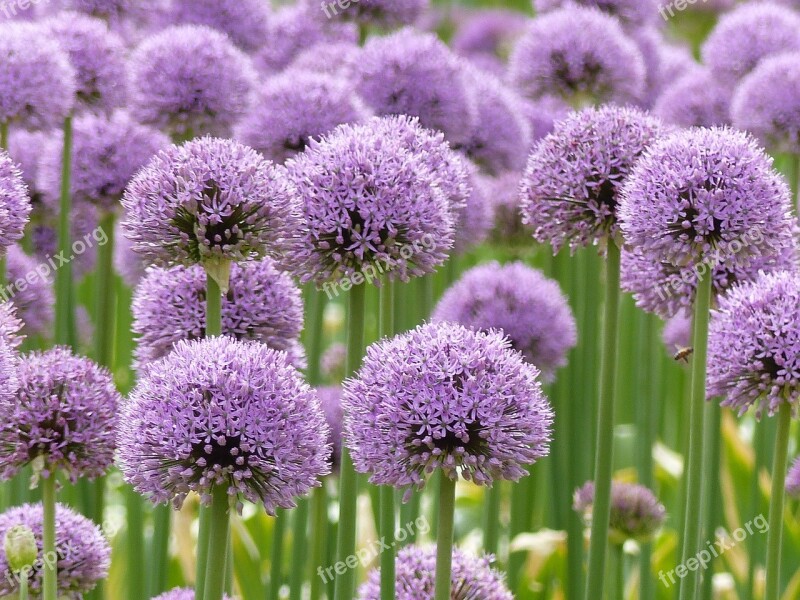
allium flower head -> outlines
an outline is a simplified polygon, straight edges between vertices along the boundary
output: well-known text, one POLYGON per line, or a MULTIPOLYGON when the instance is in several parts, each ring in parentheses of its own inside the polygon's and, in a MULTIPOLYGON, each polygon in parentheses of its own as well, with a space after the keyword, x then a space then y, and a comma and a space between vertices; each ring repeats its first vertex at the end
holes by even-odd
POLYGON ((476 116, 475 97, 464 75, 462 62, 450 49, 433 34, 420 32, 410 28, 405 28, 389 36, 370 38, 364 48, 356 76, 357 91, 367 104, 379 115, 404 115, 417 116, 424 127, 442 131, 451 142, 462 142, 466 140, 476 116))
POLYGON ((719 79, 732 86, 754 69, 761 61, 769 56, 787 52, 800 50, 800 16, 796 11, 772 2, 744 3, 722 17, 701 48, 702 60, 719 79))
POLYGON ((295 499, 319 484, 317 478, 330 472, 327 463, 331 450, 327 443, 328 431, 317 397, 283 353, 256 342, 240 342, 224 336, 189 342, 179 342, 172 353, 147 368, 124 408, 118 442, 120 449, 118 463, 126 480, 157 504, 172 500, 178 508, 191 490, 200 494, 204 503, 210 502, 212 486, 226 485, 229 495, 262 504, 271 515, 278 508, 293 508, 295 499))
POLYGON ((522 108, 531 127, 532 141, 534 143, 552 132, 556 123, 566 117, 572 111, 569 105, 563 98, 551 95, 549 96, 543 96, 534 100, 528 100, 523 103, 522 108))
POLYGON ((23 179, 22 173, 7 152, 0 148, 0 255, 4 252, 9 246, 22 238, 23 232, 31 211, 31 204, 28 195, 28 191, 23 179))
POLYGON ((737 409, 741 415, 753 406, 756 410, 756 416, 760 418, 764 412, 773 415, 784 402, 796 408, 800 395, 800 278, 796 272, 785 271, 762 275, 753 282, 734 287, 719 300, 719 308, 714 312, 709 328, 709 347, 707 397, 722 396, 722 405, 737 409))
POLYGON ((547 454, 553 413, 538 381, 539 371, 514 350, 502 333, 473 331, 455 323, 433 323, 369 346, 362 367, 354 378, 345 382, 343 400, 345 412, 345 437, 357 471, 371 474, 370 482, 407 488, 407 496, 413 487, 423 488, 426 476, 441 467, 445 476, 456 478, 460 475, 481 485, 490 485, 497 479, 517 480, 527 472, 523 468, 547 454))
POLYGON ((45 129, 58 126, 73 108, 76 88, 76 75, 67 55, 43 27, 21 22, 0 22, 0 121, 19 123, 25 127, 45 129))
POLYGON ((789 470, 786 480, 786 491, 789 496, 800 499, 800 458, 797 458, 794 462, 789 470))
POLYGON ((541 370, 544 377, 551 381, 556 369, 565 365, 567 352, 577 343, 577 332, 575 320, 567 300, 557 282, 546 277, 539 271, 518 262, 502 265, 492 262, 469 269, 453 286, 446 291, 433 312, 433 321, 452 321, 474 329, 500 330, 509 338, 512 347, 523 354, 526 360, 541 370))
POLYGON ((661 118, 664 122, 681 127, 709 127, 727 125, 731 122, 730 111, 731 93, 727 86, 721 83, 711 70, 704 68, 697 68, 689 71, 664 88, 656 101, 652 111, 654 115, 661 118))
POLYGON ((109 372, 85 358, 73 355, 68 348, 58 347, 46 351, 27 354, 20 360, 18 372, 20 387, 13 402, 3 402, 0 406, 0 454, 2 458, 0 478, 9 480, 24 466, 37 459, 44 462, 44 474, 61 469, 73 482, 82 477, 93 479, 104 474, 113 462, 115 428, 117 423, 117 410, 121 400, 109 372))
POLYGON ((261 47, 267 35, 270 16, 270 0, 172 0, 168 10, 168 18, 171 22, 204 25, 227 34, 234 43, 246 52, 252 52, 261 47))
MULTIPOLYGON (((292 363, 298 368, 305 366, 305 357, 299 339, 303 326, 303 305, 300 291, 289 275, 278 270, 269 258, 232 265, 229 290, 222 300, 222 333, 235 339, 258 341, 274 349, 287 352, 292 363)), ((193 340, 205 337, 206 299, 206 274, 201 265, 194 265, 189 267, 179 266, 166 269, 150 268, 137 287, 132 304, 133 318, 132 331, 139 336, 135 356, 140 367, 167 355, 180 340, 193 340)))
POLYGON ((351 4, 346 10, 340 10, 335 14, 329 15, 327 10, 325 14, 330 18, 334 17, 341 20, 351 20, 363 24, 384 28, 388 28, 414 24, 423 13, 430 6, 430 0, 359 0, 359 2, 351 4))
POLYGON ((731 113, 733 124, 739 129, 747 130, 757 137, 766 147, 776 152, 800 154, 800 75, 797 71, 796 67, 800 58, 800 52, 793 52, 768 58, 763 61, 739 83, 731 105, 731 113))
POLYGON ((35 335, 47 335, 53 322, 54 312, 54 296, 52 287, 49 280, 38 276, 31 280, 28 274, 37 273, 36 268, 40 263, 32 257, 25 254, 17 244, 8 248, 7 257, 7 280, 11 288, 10 302, 15 306, 17 312, 23 323, 22 334, 26 336, 35 335), (24 285, 17 284, 24 281, 24 285))
POLYGON ((655 0, 533 0, 534 7, 538 13, 546 12, 572 4, 594 7, 617 18, 626 23, 639 25, 653 22, 657 14, 655 0))
MULTIPOLYGON (((17 341, 13 336, 7 337, 3 331, 0 337, 0 406, 13 404, 16 392, 19 386, 19 380, 17 372, 18 364, 18 356, 13 344, 17 341)), ((5 320, 6 315, 14 316, 12 310, 6 305, 0 305, 0 319, 5 320)), ((1 323, 0 327, 5 327, 7 323, 1 323)))
POLYGON ((637 109, 606 106, 573 113, 556 125, 555 130, 536 145, 529 159, 521 189, 523 222, 533 228, 533 236, 540 243, 550 242, 555 252, 567 243, 572 250, 594 243, 603 243, 618 236, 617 212, 620 190, 633 166, 647 147, 663 134, 664 128, 660 121, 637 109))
MULTIPOLYGON (((81 600, 84 594, 92 590, 99 582, 107 577, 110 566, 111 548, 99 528, 92 521, 63 505, 57 504, 55 508, 55 545, 57 553, 57 591, 59 600, 81 600)), ((43 557, 43 511, 41 502, 13 507, 0 515, 0 539, 4 538, 7 530, 19 525, 27 526, 35 535, 39 557, 43 557)), ((0 553, 0 572, 10 574, 0 580, 0 597, 17 597, 19 584, 17 579, 11 576, 5 553, 0 553)), ((27 572, 30 598, 40 598, 42 594, 43 572, 42 560, 27 572)))
POLYGON ((332 448, 331 460, 334 471, 338 469, 341 455, 342 441, 342 429, 344 416, 342 405, 342 387, 338 385, 333 386, 326 386, 318 388, 317 392, 326 421, 330 430, 328 441, 332 448))
POLYGON ((680 267, 692 267, 707 261, 712 252, 722 254, 721 266, 729 268, 736 266, 746 268, 760 257, 779 256, 786 248, 795 246, 793 235, 794 224, 789 190, 783 178, 773 170, 771 158, 747 135, 731 129, 713 128, 709 129, 692 129, 675 133, 655 143, 634 167, 623 188, 618 212, 626 244, 654 262, 663 262, 680 267))
POLYGON ((13 128, 10 132, 8 153, 20 170, 24 182, 27 187, 33 205, 41 198, 37 186, 39 163, 45 145, 51 136, 50 132, 30 131, 20 128, 13 128))
MULTIPOLYGON (((454 547, 452 558, 451 585, 453 600, 512 600, 513 596, 506 586, 503 575, 491 567, 492 557, 474 557, 454 547)), ((415 546, 407 546, 398 552, 396 560, 396 584, 395 599, 400 600, 433 600, 435 589, 436 546, 422 548, 415 546)), ((359 589, 358 600, 379 600, 381 596, 380 591, 380 571, 376 569, 370 572, 368 579, 359 589)))
MULTIPOLYGON (((14 304, 10 302, 2 302, 0 305, 0 340, 13 349, 17 348, 21 345, 24 338, 21 334, 23 324, 17 316, 14 304)), ((17 391, 15 386, 14 391, 17 391)))
POLYGON ((271 160, 281 163, 303 151, 312 137, 317 137, 330 131, 340 124, 362 122, 371 115, 354 91, 353 85, 343 79, 310 72, 298 71, 291 69, 266 81, 248 113, 236 128, 236 137, 271 160))
MULTIPOLYGON (((611 491, 611 505, 609 538, 612 543, 621 544, 630 539, 642 542, 651 540, 666 520, 666 509, 658 500, 651 490, 641 485, 613 481, 611 491)), ((573 509, 584 515, 587 522, 591 522, 591 518, 594 499, 594 482, 590 481, 575 491, 573 509)))
MULTIPOLYGON (((127 113, 117 112, 110 116, 88 114, 75 120, 73 128, 73 140, 71 180, 71 196, 74 203, 88 203, 103 211, 114 211, 118 208, 125 188, 131 179, 158 151, 167 147, 170 143, 168 138, 157 130, 133 121, 127 113)), ((57 134, 43 148, 39 164, 37 188, 41 190, 44 201, 55 213, 60 196, 63 144, 63 136, 57 134)))
MULTIPOLYGON (((456 159, 446 156, 450 149, 437 138, 407 119, 373 119, 364 124, 341 126, 318 141, 312 140, 307 150, 287 165, 299 191, 306 225, 305 241, 296 258, 305 281, 313 280, 319 285, 344 276, 350 277, 379 268, 393 278, 402 280, 430 272, 444 261, 453 242, 454 214, 443 189, 443 174, 456 159)), ((458 180, 451 180, 447 188, 457 186, 458 180)))
POLYGON ((54 37, 69 58, 76 75, 77 108, 104 111, 109 111, 122 105, 126 102, 127 82, 127 61, 126 50, 123 40, 116 34, 109 31, 108 25, 101 20, 75 12, 63 11, 43 22, 48 34, 54 37))
POLYGON ((350 41, 342 41, 338 42, 321 42, 299 52, 286 69, 296 72, 309 72, 323 74, 340 78, 350 81, 354 81, 362 51, 362 47, 350 41))
POLYGON ((235 141, 206 137, 177 146, 171 146, 154 157, 130 182, 122 201, 126 214, 123 226, 136 251, 145 255, 149 261, 159 265, 183 264, 187 265, 218 260, 243 261, 269 254, 282 254, 295 234, 297 211, 294 190, 284 170, 263 159, 256 151, 235 141))
POLYGON ((524 32, 527 21, 527 16, 515 10, 499 9, 480 9, 473 12, 460 23, 452 38, 452 48, 461 55, 472 58, 481 57, 495 59, 502 65, 507 59, 514 42, 524 32))
POLYGON ((616 19, 595 9, 573 6, 569 6, 535 18, 512 52, 509 65, 509 78, 523 95, 532 98, 548 95, 559 95, 576 104, 582 104, 588 101, 601 102, 631 102, 641 98, 645 90, 645 68, 642 55, 635 43, 627 36, 616 19))
POLYGON ((256 76, 248 57, 236 47, 224 34, 204 26, 183 25, 170 27, 145 39, 131 56, 131 112, 136 119, 143 123, 155 126, 173 135, 183 138, 201 134, 228 135, 234 123, 245 114, 250 104, 256 76))

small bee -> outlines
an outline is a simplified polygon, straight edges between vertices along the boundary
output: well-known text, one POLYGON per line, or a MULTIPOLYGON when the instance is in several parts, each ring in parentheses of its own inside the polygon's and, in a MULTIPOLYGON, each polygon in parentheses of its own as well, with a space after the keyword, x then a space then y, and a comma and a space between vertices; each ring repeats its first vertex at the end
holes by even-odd
POLYGON ((673 356, 674 360, 683 362, 688 363, 689 357, 693 354, 694 350, 692 347, 687 347, 683 348, 679 348, 673 356))

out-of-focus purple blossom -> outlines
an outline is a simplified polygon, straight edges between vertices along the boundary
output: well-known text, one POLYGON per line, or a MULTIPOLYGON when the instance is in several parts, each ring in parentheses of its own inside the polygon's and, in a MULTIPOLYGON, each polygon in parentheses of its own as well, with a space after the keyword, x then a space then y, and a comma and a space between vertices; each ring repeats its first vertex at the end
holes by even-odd
POLYGON ((531 137, 533 144, 553 131, 555 123, 566 117, 572 109, 570 107, 564 99, 554 96, 544 96, 534 100, 525 100, 522 106, 522 108, 531 128, 531 137))
POLYGON ((20 387, 13 402, 0 404, 0 455, 2 459, 0 478, 7 480, 17 474, 21 468, 37 459, 44 461, 43 475, 61 469, 74 483, 79 477, 93 479, 104 474, 113 462, 118 406, 122 401, 108 372, 88 359, 73 355, 68 348, 57 347, 45 352, 35 352, 22 357, 18 371, 20 387))
POLYGON ((484 178, 484 185, 488 186, 487 198, 492 206, 493 220, 493 227, 489 237, 492 244, 522 249, 532 247, 530 231, 522 222, 520 189, 522 174, 517 172, 509 172, 495 178, 484 178))
POLYGON ((672 316, 665 322, 662 333, 662 339, 668 351, 672 353, 684 348, 690 347, 692 343, 692 318, 685 312, 681 311, 672 316))
POLYGON ((130 240, 124 235, 121 224, 118 221, 115 226, 115 233, 114 256, 113 258, 115 271, 119 274, 127 286, 134 288, 145 274, 146 270, 146 264, 141 254, 137 253, 132 249, 130 240))
POLYGON ((364 362, 355 377, 344 383, 345 438, 357 471, 370 474, 371 483, 406 488, 407 497, 413 487, 422 488, 428 475, 439 469, 451 480, 461 476, 480 485, 490 485, 500 479, 517 480, 526 473, 525 467, 547 454, 553 413, 538 381, 539 371, 512 348, 502 333, 473 331, 454 323, 431 323, 368 347, 364 362))
MULTIPOLYGON (((55 504, 55 547, 58 554, 56 579, 58 598, 66 600, 80 600, 102 580, 106 578, 110 567, 111 549, 108 542, 98 527, 92 521, 63 505, 55 504)), ((37 543, 38 555, 43 558, 43 510, 41 502, 13 507, 0 515, 0 539, 4 538, 8 530, 19 525, 25 526, 33 532, 37 543)), ((0 553, 0 572, 7 574, 0 581, 0 597, 17 597, 19 589, 18 579, 11 574, 5 553, 0 553)), ((42 597, 43 567, 35 567, 27 571, 29 593, 31 598, 42 597)))
POLYGON ((552 381, 556 370, 566 364, 568 351, 577 343, 577 330, 575 320, 567 300, 557 282, 547 278, 539 271, 518 262, 502 265, 492 262, 469 269, 452 287, 446 291, 433 312, 432 320, 457 322, 467 327, 486 330, 501 330, 509 339, 513 348, 522 353, 526 360, 537 367, 546 381, 552 381))
POLYGON ((210 503, 212 487, 226 485, 229 496, 263 504, 270 515, 279 508, 293 508, 297 498, 320 484, 318 478, 330 472, 328 461, 331 449, 327 442, 329 432, 317 397, 283 353, 256 342, 242 342, 224 337, 177 343, 173 352, 147 368, 123 409, 119 434, 118 464, 126 480, 157 504, 172 501, 178 508, 190 491, 198 492, 204 504, 210 503))
POLYGON ((345 376, 345 368, 347 349, 344 343, 337 342, 328 347, 322 355, 321 360, 321 371, 325 378, 332 382, 337 383, 342 381, 345 376))
POLYGON ((352 84, 344 79, 291 69, 266 81, 258 92, 256 100, 243 120, 237 126, 235 135, 240 140, 261 153, 268 159, 281 163, 303 151, 312 137, 319 137, 341 124, 362 122, 371 116, 369 111, 355 93, 352 84))
POLYGON ((624 31, 616 19, 595 9, 572 5, 535 17, 514 48, 509 60, 509 78, 522 94, 532 99, 547 95, 562 96, 574 105, 598 102, 633 102, 641 100, 645 91, 645 66, 640 50, 624 31))
POLYGON ((430 0, 358 0, 345 9, 341 9, 335 2, 323 2, 323 9, 325 16, 330 19, 356 22, 364 26, 372 26, 380 28, 389 28, 414 24, 430 5, 430 0))
POLYGON ((787 474, 786 483, 786 491, 788 495, 794 498, 800 499, 800 458, 798 458, 793 463, 787 474))
POLYGON ((357 91, 367 104, 379 115, 403 115, 417 116, 424 127, 442 131, 451 142, 461 143, 467 140, 476 119, 476 98, 465 76, 463 63, 450 49, 433 34, 425 33, 409 28, 405 28, 389 36, 370 38, 365 47, 358 65, 357 82, 357 91))
POLYGON ((21 172, 23 180, 28 189, 33 204, 37 204, 40 199, 40 193, 37 186, 39 163, 44 147, 50 137, 50 132, 32 131, 20 128, 12 128, 9 135, 9 141, 8 154, 18 166, 21 172))
POLYGON ((15 315, 13 305, 8 302, 0 304, 0 406, 13 404, 19 385, 19 380, 17 371, 19 360, 16 348, 22 342, 22 338, 18 334, 21 324, 15 315))
POLYGON ((703 63, 709 67, 716 77, 731 87, 756 67, 761 61, 769 56, 791 51, 800 51, 800 15, 792 9, 770 2, 755 3, 749 2, 722 16, 714 29, 707 38, 701 49, 703 63))
POLYGON ((12 302, 2 302, 0 305, 0 341, 4 342, 13 349, 18 348, 22 343, 24 337, 20 334, 23 324, 16 315, 16 309, 12 302))
POLYGON ((361 47, 349 41, 342 41, 338 42, 322 42, 298 53, 296 57, 287 68, 295 72, 303 71, 328 75, 344 79, 348 81, 354 81, 362 51, 361 47))
POLYGON ((755 281, 734 287, 719 299, 719 308, 713 312, 709 327, 707 393, 709 399, 719 396, 723 398, 721 404, 737 410, 742 414, 755 407, 756 418, 760 418, 765 412, 771 416, 777 412, 784 402, 795 408, 800 394, 800 278, 797 272, 784 271, 760 275, 755 281))
POLYGON ((204 25, 227 34, 234 43, 246 52, 256 51, 262 46, 267 36, 270 17, 270 0, 171 0, 168 11, 168 19, 173 23, 204 25))
POLYGON ((701 68, 700 64, 695 60, 691 52, 691 49, 685 46, 664 42, 659 45, 659 65, 657 91, 661 93, 679 79, 693 71, 701 68))
POLYGON ((691 70, 663 89, 655 104, 652 113, 668 123, 682 127, 710 127, 730 124, 730 105, 731 91, 715 77, 711 70, 704 68, 698 68, 691 70))
POLYGON ((249 108, 256 81, 256 75, 249 58, 233 44, 226 35, 205 26, 182 25, 167 28, 145 39, 131 56, 131 88, 130 109, 133 116, 142 123, 155 126, 181 139, 203 134, 224 136, 229 134, 234 123, 243 116, 249 108))
POLYGON ((472 191, 463 206, 456 208, 455 235, 453 250, 454 255, 462 254, 472 247, 480 244, 487 238, 493 224, 493 205, 489 196, 492 189, 488 182, 489 178, 480 174, 477 168, 473 166, 471 170, 472 180, 472 191))
MULTIPOLYGON (((80 277, 94 269, 97 253, 97 247, 103 240, 104 231, 97 227, 98 221, 98 213, 95 207, 87 203, 78 203, 73 205, 70 213, 71 229, 71 239, 82 243, 84 247, 82 253, 69 253, 72 258, 71 263, 74 275, 80 277)), ((33 254, 40 262, 49 264, 54 272, 59 263, 58 255, 57 212, 46 205, 42 204, 35 209, 33 219, 34 225, 31 232, 31 238, 33 254)))
POLYGON ((517 11, 501 9, 484 9, 470 12, 459 24, 452 40, 452 47, 457 53, 468 58, 493 59, 502 65, 506 62, 514 43, 524 31, 528 20, 525 15, 517 11))
POLYGON ((38 261, 24 253, 19 246, 15 245, 8 248, 6 259, 7 274, 6 279, 11 289, 10 300, 17 309, 17 313, 23 322, 22 334, 26 336, 37 335, 47 335, 53 322, 54 312, 54 296, 50 281, 37 273, 38 261))
POLYGON ((326 386, 317 388, 317 394, 319 398, 323 413, 330 430, 328 441, 332 448, 331 460, 333 472, 338 470, 340 461, 342 444, 342 431, 344 415, 342 405, 342 387, 337 385, 335 386, 326 386))
POLYGON ((26 186, 24 182, 22 173, 7 152, 0 148, 0 256, 4 253, 9 246, 22 238, 25 226, 28 221, 31 210, 31 204, 26 186))
POLYGON ((159 0, 61 0, 62 5, 67 8, 109 21, 112 25, 117 25, 128 19, 141 17, 147 13, 158 9, 159 0))
POLYGON ((543 13, 575 4, 595 8, 615 17, 628 24, 640 25, 653 23, 658 13, 655 0, 533 0, 533 5, 537 13, 543 13))

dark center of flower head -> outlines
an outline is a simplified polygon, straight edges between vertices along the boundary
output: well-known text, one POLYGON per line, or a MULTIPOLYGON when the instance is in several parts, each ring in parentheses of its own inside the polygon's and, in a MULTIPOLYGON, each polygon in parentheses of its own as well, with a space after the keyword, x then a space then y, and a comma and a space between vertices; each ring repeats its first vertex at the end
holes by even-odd
MULTIPOLYGON (((687 235, 691 241, 698 240, 702 243, 710 243, 713 247, 721 239, 721 235, 723 222, 716 216, 712 217, 706 224, 703 230, 698 230, 698 220, 700 213, 696 205, 697 190, 688 189, 680 191, 679 198, 688 205, 682 210, 677 221, 669 225, 668 230, 674 236, 687 235)), ((712 192, 717 188, 709 180, 705 180, 700 188, 706 192, 712 192)))
POLYGON ((572 95, 583 92, 594 93, 598 93, 602 91, 595 89, 598 85, 599 77, 603 69, 599 63, 590 56, 584 57, 581 72, 575 73, 572 68, 569 61, 563 52, 556 51, 551 54, 551 63, 553 66, 553 73, 556 84, 561 86, 567 95, 572 95))
POLYGON ((291 135, 284 139, 283 145, 284 149, 295 152, 301 152, 306 149, 310 136, 295 134, 296 135, 291 135))
POLYGON ((242 440, 240 435, 212 437, 208 442, 204 441, 192 444, 191 455, 195 462, 204 461, 199 464, 207 468, 219 467, 223 469, 231 469, 235 470, 246 465, 247 460, 251 453, 242 451, 240 445, 242 440))

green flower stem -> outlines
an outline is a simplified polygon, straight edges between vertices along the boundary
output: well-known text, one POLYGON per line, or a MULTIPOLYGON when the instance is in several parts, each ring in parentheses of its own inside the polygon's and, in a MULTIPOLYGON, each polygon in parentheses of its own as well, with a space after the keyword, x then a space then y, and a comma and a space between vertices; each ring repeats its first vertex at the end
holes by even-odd
POLYGON ((43 545, 42 550, 44 561, 43 572, 42 595, 43 600, 57 600, 57 572, 56 529, 55 511, 56 507, 56 477, 55 472, 51 472, 49 476, 41 479, 43 510, 43 545))
POLYGON ((285 534, 287 517, 286 512, 282 509, 277 509, 273 526, 271 556, 268 600, 279 600, 280 596, 280 589, 282 584, 283 548, 283 543, 285 534))
MULTIPOLYGON (((390 548, 384 548, 380 555, 380 570, 381 600, 395 600, 395 551, 393 543, 388 540, 393 539, 396 526, 396 516, 395 491, 393 487, 384 485, 379 487, 379 534, 390 548)), ((395 328, 394 305, 395 284, 387 278, 384 278, 380 291, 379 328, 379 338, 387 337, 393 335, 395 328)))
POLYGON ((292 552, 291 563, 292 567, 290 571, 289 584, 290 588, 289 600, 302 600, 303 594, 303 582, 306 571, 305 566, 305 561, 307 557, 307 531, 309 515, 309 501, 306 497, 297 501, 297 507, 293 510, 292 539, 292 552))
MULTIPOLYGON (((705 514, 705 524, 704 539, 712 540, 722 509, 718 504, 719 495, 716 491, 720 485, 719 473, 720 469, 721 434, 721 408, 716 399, 706 403, 704 410, 704 452, 703 459, 705 476, 703 480, 702 499, 702 510, 705 514)), ((713 600, 713 557, 706 570, 707 575, 702 579, 700 599, 705 600, 713 600)))
POLYGON ((485 553, 495 555, 497 554, 500 532, 501 495, 502 491, 501 483, 497 481, 489 488, 485 488, 484 493, 484 512, 483 517, 484 539, 483 548, 485 553))
POLYGON ((19 573, 19 600, 29 600, 28 577, 27 568, 19 573))
POLYGON ((439 507, 435 580, 435 600, 451 600, 451 573, 454 532, 455 497, 456 481, 442 473, 440 478, 439 495, 439 507))
MULTIPOLYGON (((356 551, 357 503, 357 478, 348 449, 343 445, 340 464, 339 519, 337 534, 336 561, 344 561, 356 551)), ((349 298, 346 372, 348 376, 355 372, 360 365, 363 353, 364 329, 365 285, 352 287, 349 298)), ((334 600, 351 600, 355 591, 355 571, 349 568, 345 573, 336 578, 335 585, 334 600)))
POLYGON ((311 536, 311 549, 310 600, 321 600, 323 579, 318 574, 317 567, 324 567, 326 552, 326 546, 328 522, 327 514, 328 502, 324 481, 320 487, 314 489, 311 501, 311 517, 312 521, 311 536))
POLYGON ((9 142, 9 125, 8 121, 0 121, 0 149, 8 150, 9 142))
POLYGON ((785 484, 791 423, 791 407, 788 403, 782 402, 778 415, 778 430, 773 460, 771 493, 769 515, 769 529, 767 545, 766 582, 764 600, 778 600, 780 585, 780 568, 783 527, 783 517, 785 501, 785 484))
POLYGON ((96 305, 96 336, 95 359, 99 364, 108 368, 112 368, 115 328, 114 324, 115 312, 115 285, 113 260, 115 220, 117 215, 112 211, 107 211, 101 218, 99 224, 100 229, 105 232, 107 239, 106 243, 98 247, 97 254, 96 305))
POLYGON ((619 544, 611 544, 611 567, 613 571, 610 583, 610 587, 609 600, 623 600, 625 596, 624 557, 623 546, 619 544))
MULTIPOLYGON (((68 116, 64 121, 63 128, 63 141, 62 164, 58 228, 58 250, 61 256, 71 258, 71 194, 72 132, 72 117, 68 116)), ((65 345, 71 345, 75 338, 72 334, 73 320, 72 313, 73 309, 72 268, 71 261, 59 267, 56 272, 55 292, 56 296, 55 325, 55 343, 65 345)))
MULTIPOLYGON (((700 537, 706 514, 698 508, 702 506, 702 481, 711 474, 704 473, 703 457, 704 453, 704 439, 706 368, 709 317, 713 286, 711 276, 700 277, 697 287, 694 312, 691 394, 690 400, 689 449, 687 457, 686 502, 684 512, 684 532, 681 559, 683 564, 700 550, 700 537)), ((699 574, 697 570, 690 570, 686 577, 681 579, 679 596, 680 600, 690 600, 695 598, 699 574)))
POLYGON ((615 408, 615 383, 614 378, 619 337, 618 327, 620 292, 620 250, 613 241, 608 244, 606 263, 606 271, 604 315, 601 335, 602 345, 600 391, 594 478, 595 491, 588 564, 588 576, 585 591, 587 600, 593 600, 598 592, 603 589, 605 571, 610 511, 611 482, 613 467, 614 418, 615 408))
POLYGON ((225 586, 225 564, 228 559, 230 528, 230 501, 227 491, 227 486, 219 484, 212 489, 212 499, 210 509, 210 517, 209 538, 205 582, 204 600, 222 600, 225 586))
POLYGON ((166 591, 167 583, 167 570, 169 558, 169 544, 171 525, 171 509, 169 505, 158 505, 152 510, 153 534, 150 549, 148 553, 150 564, 148 571, 148 597, 154 597, 166 591))
POLYGON ((145 597, 145 581, 141 574, 146 567, 144 533, 143 499, 135 491, 132 487, 126 485, 124 493, 125 497, 127 533, 126 538, 126 560, 128 568, 126 570, 127 596, 132 599, 145 597))
MULTIPOLYGON (((661 351, 656 336, 654 316, 640 313, 642 327, 640 355, 644 360, 645 365, 641 369, 642 378, 639 382, 639 398, 637 416, 638 420, 637 429, 640 442, 638 457, 637 474, 639 483, 649 488, 653 489, 653 463, 652 456, 655 434, 656 422, 655 418, 659 409, 657 398, 660 389, 657 384, 660 355, 655 354, 653 350, 661 351)), ((640 600, 652 600, 654 596, 654 580, 651 572, 652 542, 641 543, 639 556, 640 574, 640 583, 639 594, 640 600)))
MULTIPOLYGON (((766 434, 766 421, 755 421, 753 441, 754 454, 753 471, 750 481, 749 515, 755 515, 761 513, 762 497, 760 483, 760 475, 764 460, 764 450, 767 445, 764 441, 766 434)), ((744 598, 750 600, 754 599, 755 589, 757 556, 761 556, 759 540, 761 536, 749 536, 747 540, 747 552, 748 562, 747 577, 744 598)))

